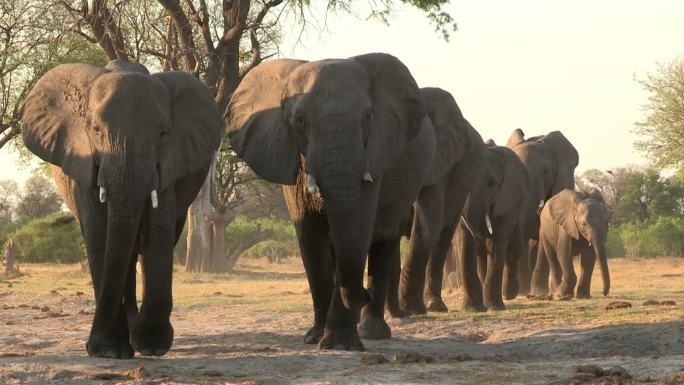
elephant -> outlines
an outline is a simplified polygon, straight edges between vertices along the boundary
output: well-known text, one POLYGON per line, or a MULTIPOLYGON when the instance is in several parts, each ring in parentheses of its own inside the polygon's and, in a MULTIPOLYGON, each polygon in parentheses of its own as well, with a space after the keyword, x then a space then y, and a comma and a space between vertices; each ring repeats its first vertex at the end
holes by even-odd
POLYGON ((366 338, 388 338, 392 333, 383 316, 387 287, 387 272, 393 261, 398 261, 400 236, 412 204, 424 184, 439 179, 446 170, 431 167, 435 154, 435 132, 426 113, 419 89, 409 70, 395 57, 380 52, 343 59, 330 59, 310 62, 290 59, 274 60, 261 64, 247 74, 233 95, 226 110, 227 130, 236 153, 263 179, 283 185, 289 212, 294 223, 313 301, 314 324, 304 336, 305 343, 318 343, 318 349, 364 350, 357 327, 362 307, 366 306, 360 326, 366 338), (363 286, 366 257, 368 261, 368 291, 363 286))
MULTIPOLYGON (((448 170, 441 179, 432 184, 423 186, 414 204, 412 229, 405 263, 401 270, 399 292, 399 307, 392 298, 388 298, 388 311, 392 316, 397 317, 414 314, 423 314, 427 311, 448 311, 441 297, 443 272, 446 257, 464 205, 469 192, 475 181, 483 161, 484 144, 480 135, 464 117, 451 94, 439 88, 422 88, 421 92, 428 113, 436 132, 447 132, 451 134, 448 138, 437 138, 437 152, 433 166, 448 170)), ((397 292, 396 283, 391 279, 392 286, 388 289, 390 296, 397 292)))
POLYGON ((104 68, 86 64, 62 64, 50 70, 38 80, 27 97, 22 116, 22 136, 27 149, 51 164, 58 191, 79 223, 84 239, 96 301, 96 308, 86 349, 90 356, 113 358, 132 358, 134 354, 161 356, 169 350, 173 341, 173 329, 169 320, 172 307, 173 248, 180 235, 186 219, 186 212, 202 185, 221 139, 222 120, 210 90, 199 80, 187 73, 169 72, 150 75, 144 65, 118 60, 104 68), (141 258, 144 277, 143 301, 139 313, 136 300, 136 263, 141 258))
POLYGON ((506 299, 512 299, 517 293, 517 278, 518 252, 524 241, 522 222, 524 218, 523 206, 519 204, 527 199, 529 192, 529 179, 526 168, 513 151, 504 146, 487 146, 483 154, 483 164, 468 197, 454 237, 454 253, 457 257, 461 276, 464 310, 480 311, 505 309, 502 293, 506 293, 506 299))
MULTIPOLYGON (((530 293, 531 273, 536 264, 537 248, 537 243, 539 232, 539 213, 545 202, 563 189, 574 189, 574 171, 579 161, 579 155, 570 141, 560 131, 552 131, 545 135, 532 137, 525 139, 522 129, 515 129, 505 145, 515 152, 527 169, 530 183, 528 199, 524 203, 524 213, 523 232, 527 240, 527 248, 521 248, 518 268, 519 294, 525 295, 530 293)), ((548 270, 544 260, 542 262, 540 274, 548 270)))
POLYGON ((591 279, 596 259, 598 258, 603 282, 603 296, 608 295, 610 287, 610 280, 605 245, 608 228, 607 212, 604 200, 600 192, 594 188, 589 192, 580 192, 568 189, 564 189, 547 202, 541 212, 538 254, 536 266, 533 273, 532 296, 546 296, 550 285, 552 293, 562 300, 572 298, 576 285, 576 298, 590 298, 591 279), (573 256, 580 256, 581 270, 579 282, 574 271, 573 256), (538 268, 543 260, 547 260, 551 274, 550 281, 547 274, 541 274, 538 268))

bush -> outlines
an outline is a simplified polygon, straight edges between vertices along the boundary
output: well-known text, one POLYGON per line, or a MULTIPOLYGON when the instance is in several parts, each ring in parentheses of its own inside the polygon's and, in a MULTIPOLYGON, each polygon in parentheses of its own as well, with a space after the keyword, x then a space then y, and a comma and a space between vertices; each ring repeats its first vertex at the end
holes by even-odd
POLYGON ((258 225, 262 231, 269 231, 272 233, 269 238, 258 243, 244 252, 242 256, 247 257, 268 257, 270 261, 275 262, 283 258, 294 255, 298 255, 299 251, 294 226, 290 221, 281 219, 274 216, 255 218, 248 218, 241 215, 227 227, 225 234, 226 244, 233 242, 239 242, 240 240, 253 234, 258 225))
POLYGON ((605 245, 607 257, 612 258, 624 257, 626 255, 626 251, 624 243, 620 235, 620 228, 610 228, 607 235, 606 245, 605 245))
POLYGON ((667 256, 680 256, 684 255, 684 218, 676 218, 664 216, 642 224, 638 223, 633 223, 625 224, 616 229, 623 243, 626 256, 631 258, 644 257, 667 256))
POLYGON ((58 212, 45 217, 30 221, 13 232, 10 236, 17 248, 18 260, 22 262, 41 262, 74 263, 84 259, 86 255, 83 239, 79 225, 68 213, 58 212))

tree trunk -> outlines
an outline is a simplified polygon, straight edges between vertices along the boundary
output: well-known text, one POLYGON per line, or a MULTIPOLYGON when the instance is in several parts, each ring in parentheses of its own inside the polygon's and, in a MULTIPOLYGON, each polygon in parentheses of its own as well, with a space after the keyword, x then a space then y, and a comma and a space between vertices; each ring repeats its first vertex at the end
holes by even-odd
POLYGON ((16 272, 16 249, 14 245, 12 240, 9 240, 7 244, 5 255, 3 262, 3 273, 7 274, 11 274, 16 272))
POLYGON ((198 272, 203 270, 206 265, 203 260, 209 256, 211 252, 211 223, 206 219, 214 212, 214 208, 211 204, 210 193, 210 183, 213 173, 213 166, 212 166, 201 189, 188 211, 188 228, 186 258, 186 271, 191 272, 198 272))
POLYGON ((230 243, 225 253, 224 266, 223 265, 224 271, 229 271, 233 269, 239 258, 248 249, 262 241, 267 239, 273 235, 272 230, 261 230, 260 226, 256 226, 254 232, 242 240, 230 243))

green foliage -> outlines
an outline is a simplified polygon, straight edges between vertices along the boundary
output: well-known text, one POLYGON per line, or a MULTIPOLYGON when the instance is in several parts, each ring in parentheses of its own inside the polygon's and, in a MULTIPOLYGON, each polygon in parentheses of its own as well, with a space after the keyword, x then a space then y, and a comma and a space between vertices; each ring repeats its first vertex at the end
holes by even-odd
POLYGON ((658 63, 655 72, 648 74, 645 79, 640 80, 641 84, 649 94, 648 102, 643 105, 643 109, 646 115, 645 119, 635 123, 635 132, 643 138, 634 144, 636 148, 646 153, 656 167, 660 168, 671 167, 679 168, 684 166, 684 153, 680 144, 684 142, 684 56, 666 63, 658 63))
POLYGON ((608 232, 605 246, 606 250, 606 254, 608 258, 618 258, 626 256, 626 251, 625 246, 620 234, 620 229, 616 228, 610 228, 608 232))
POLYGON ((663 216, 646 223, 630 223, 622 225, 615 229, 611 229, 607 246, 607 252, 609 256, 618 256, 620 245, 613 235, 618 235, 624 250, 624 255, 631 258, 644 257, 669 256, 684 256, 684 218, 678 218, 663 216))
POLYGON ((82 235, 78 224, 68 213, 58 212, 46 217, 30 221, 13 232, 10 236, 17 248, 19 261, 26 262, 41 262, 72 263, 77 262, 85 258, 85 249, 82 235))
POLYGON ((242 257, 267 257, 273 261, 289 256, 298 255, 299 251, 294 227, 291 222, 274 216, 255 218, 249 218, 245 216, 239 216, 225 230, 226 244, 228 245, 232 242, 238 242, 254 233, 257 226, 263 231, 270 231, 271 235, 268 239, 258 243, 243 253, 242 257))

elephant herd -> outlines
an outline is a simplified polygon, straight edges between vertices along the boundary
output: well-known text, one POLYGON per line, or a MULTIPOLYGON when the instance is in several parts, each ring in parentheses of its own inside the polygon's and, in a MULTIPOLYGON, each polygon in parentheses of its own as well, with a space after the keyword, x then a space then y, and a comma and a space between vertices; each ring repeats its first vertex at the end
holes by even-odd
POLYGON ((177 72, 150 74, 143 65, 117 60, 103 68, 82 64, 63 64, 47 72, 34 86, 24 106, 22 133, 26 147, 51 164, 59 192, 80 224, 85 242, 97 304, 87 346, 88 355, 115 358, 165 354, 172 345, 171 309, 172 251, 185 223, 187 209, 201 188, 225 128, 235 152, 264 180, 284 185, 284 194, 296 232, 313 302, 313 324, 303 339, 324 349, 364 350, 361 338, 388 338, 392 335, 384 316, 400 317, 447 309, 441 297, 442 285, 456 275, 462 286, 464 309, 478 311, 505 309, 504 300, 523 294, 571 298, 587 298, 594 262, 598 258, 606 295, 610 285, 604 245, 607 229, 605 206, 599 192, 575 192, 573 175, 579 159, 576 149, 559 131, 526 139, 521 130, 515 130, 505 147, 486 142, 466 120, 451 94, 439 88, 419 88, 407 67, 391 54, 372 53, 349 58, 314 61, 283 59, 267 61, 249 72, 236 89, 222 118, 207 86, 189 74, 177 72), (142 306, 137 309, 135 265, 141 260, 144 278, 142 306), (403 267, 399 253, 402 235, 410 239, 403 267), (581 270, 579 283, 573 269, 573 256, 580 256, 581 270))

